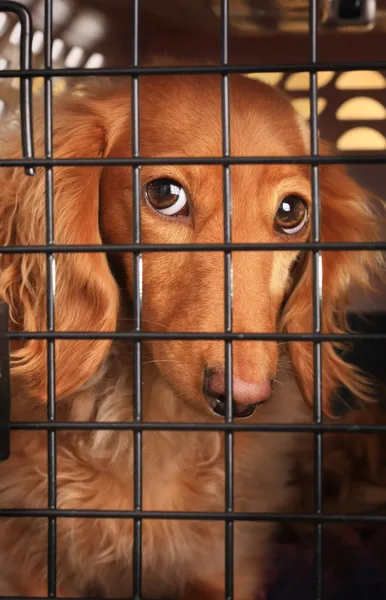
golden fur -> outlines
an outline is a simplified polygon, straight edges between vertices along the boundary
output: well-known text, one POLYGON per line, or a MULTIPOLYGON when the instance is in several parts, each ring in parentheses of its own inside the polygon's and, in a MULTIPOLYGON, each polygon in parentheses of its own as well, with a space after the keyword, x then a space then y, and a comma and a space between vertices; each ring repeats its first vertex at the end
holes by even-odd
MULTIPOLYGON (((143 510, 224 511, 224 436, 213 432, 147 432, 143 432, 143 510)), ((221 152, 220 80, 215 76, 141 77, 141 156, 219 156, 221 152)), ((234 332, 312 332, 312 257, 291 250, 284 252, 233 252, 234 302, 234 332)), ((198 253, 143 254, 143 329, 150 331, 224 331, 223 254, 198 253)), ((219 600, 224 597, 224 525, 220 522, 143 520, 143 588, 144 596, 219 600)), ((85 341, 56 341, 56 377, 57 419, 63 421, 132 421, 131 344, 103 340, 85 341)), ((55 242, 63 244, 131 243, 132 237, 132 171, 130 167, 61 167, 54 168, 55 242)), ((133 448, 131 432, 57 432, 57 506, 61 509, 133 509, 133 448)), ((130 329, 133 268, 130 253, 108 258, 102 253, 56 255, 56 331, 113 331, 130 329)), ((128 598, 131 588, 132 527, 131 520, 58 518, 58 595, 97 595, 128 598)), ((216 341, 152 341, 144 344, 143 387, 143 419, 155 422, 218 422, 202 394, 202 368, 224 365, 224 344, 216 341)), ((273 342, 246 341, 233 343, 233 374, 247 382, 275 378, 273 397, 248 420, 257 423, 289 423, 310 421, 313 386, 312 343, 290 343, 286 349, 273 342)), ((55 157, 114 157, 131 155, 129 85, 60 99, 54 111, 55 157)), ((300 155, 308 152, 303 129, 287 99, 263 84, 231 76, 231 149, 233 155, 300 155)), ((275 231, 272 224, 278 200, 285 193, 301 193, 311 208, 310 167, 295 165, 240 165, 232 167, 233 242, 302 242, 310 238, 310 226, 289 240, 275 231)), ((299 434, 235 433, 235 510, 280 512, 291 507, 290 470, 298 444, 299 434)), ((223 241, 222 167, 206 166, 141 167, 141 184, 157 177, 173 177, 189 189, 193 215, 188 222, 162 218, 146 204, 142 205, 142 242, 207 243, 223 241)), ((46 519, 0 519, 0 595, 46 595, 47 523, 46 519)), ((370 241, 377 237, 376 224, 366 193, 349 178, 341 166, 321 167, 322 241, 370 241)), ((45 177, 43 168, 31 179, 17 168, 0 170, 0 244, 45 244, 45 177)), ((0 465, 0 506, 42 508, 47 507, 47 461, 45 432, 13 432, 11 459, 0 465)), ((46 331, 46 296, 45 257, 41 254, 1 256, 0 297, 10 305, 14 331, 46 331)), ((344 312, 350 285, 370 286, 369 272, 378 268, 374 253, 341 251, 323 254, 323 331, 335 333, 345 331, 344 312)), ((44 420, 46 416, 46 344, 38 340, 14 346, 12 372, 13 420, 44 420)), ((235 600, 251 600, 264 582, 273 527, 270 523, 235 523, 235 600)), ((323 344, 323 395, 326 411, 333 391, 343 383, 365 400, 370 390, 364 379, 327 344, 323 344)), ((14 140, 1 147, 2 156, 18 156, 14 140)), ((40 132, 37 147, 43 153, 43 137, 40 132)))

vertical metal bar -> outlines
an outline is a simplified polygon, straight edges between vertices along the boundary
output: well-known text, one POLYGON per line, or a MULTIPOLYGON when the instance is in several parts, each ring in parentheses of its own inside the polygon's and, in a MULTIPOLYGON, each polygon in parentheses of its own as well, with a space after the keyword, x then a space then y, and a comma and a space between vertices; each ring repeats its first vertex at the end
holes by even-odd
POLYGON ((9 458, 10 450, 10 375, 9 352, 8 327, 9 321, 9 311, 8 304, 4 302, 0 302, 0 462, 9 458))
MULTIPOLYGON (((233 483, 234 457, 233 430, 225 432, 225 512, 232 512, 234 505, 233 483)), ((233 566, 234 544, 234 522, 230 520, 225 523, 225 594, 226 600, 233 600, 233 566)), ((222 120, 222 153, 225 158, 230 156, 230 111, 229 74, 223 74, 221 84, 222 120)), ((224 254, 224 322, 225 332, 232 332, 232 252, 227 250, 224 254)), ((231 173, 229 164, 223 164, 223 195, 224 217, 224 243, 231 243, 232 237, 231 173)), ((232 341, 225 341, 225 392, 226 396, 225 409, 225 421, 230 424, 233 420, 233 410, 232 401, 233 393, 232 376, 233 372, 232 359, 232 341)), ((229 0, 222 0, 221 9, 221 65, 227 65, 229 58, 229 0)))
MULTIPOLYGON (((141 600, 142 578, 142 517, 136 517, 133 523, 133 594, 134 600, 141 600)), ((138 332, 141 328, 142 296, 142 254, 134 251, 133 258, 133 304, 134 330, 138 332)), ((133 382, 134 404, 134 422, 141 423, 142 418, 142 406, 141 387, 142 375, 141 370, 142 350, 140 341, 135 341, 133 347, 133 382)), ((134 441, 134 510, 141 511, 142 507, 142 430, 133 431, 134 441)), ((139 78, 135 74, 132 78, 131 91, 132 126, 132 154, 136 159, 140 154, 140 115, 139 92, 139 78)), ((140 165, 132 168, 133 184, 133 244, 141 243, 140 165)), ((132 19, 133 23, 132 38, 133 42, 132 51, 133 55, 132 59, 133 67, 139 66, 139 0, 134 0, 132 19)))
MULTIPOLYGON (((319 250, 313 252, 312 258, 313 276, 313 333, 321 333, 322 327, 322 254, 319 250)), ((314 423, 322 424, 322 342, 313 342, 314 384, 313 388, 314 410, 314 423)), ((320 515, 323 509, 322 492, 323 442, 322 433, 314 433, 314 509, 316 514, 320 515)), ((310 148, 312 157, 318 156, 319 147, 318 138, 318 91, 317 72, 313 71, 310 74, 311 109, 310 148)), ((313 210, 312 215, 312 242, 320 242, 321 216, 319 180, 319 167, 316 165, 311 167, 311 178, 313 210)), ((322 562, 323 540, 323 528, 322 523, 317 523, 315 527, 315 600, 322 600, 323 594, 323 566, 322 562)), ((310 36, 310 62, 314 67, 317 62, 317 0, 310 0, 309 24, 310 36)))
MULTIPOLYGON (((44 80, 44 123, 45 145, 45 158, 52 158, 53 154, 52 93, 52 78, 50 74, 52 67, 52 0, 45 0, 44 31, 44 66, 47 71, 44 80)), ((53 253, 47 250, 46 258, 47 331, 55 332, 55 258, 53 253)), ((56 597, 56 517, 48 517, 48 536, 47 579, 48 597, 56 597)), ((47 340, 47 415, 48 421, 54 421, 56 417, 55 378, 55 340, 47 340)), ((51 510, 56 508, 56 478, 57 472, 56 439, 56 431, 48 431, 48 506, 51 510)), ((45 169, 46 232, 46 243, 48 247, 54 244, 54 221, 53 172, 52 167, 48 166, 45 169)))

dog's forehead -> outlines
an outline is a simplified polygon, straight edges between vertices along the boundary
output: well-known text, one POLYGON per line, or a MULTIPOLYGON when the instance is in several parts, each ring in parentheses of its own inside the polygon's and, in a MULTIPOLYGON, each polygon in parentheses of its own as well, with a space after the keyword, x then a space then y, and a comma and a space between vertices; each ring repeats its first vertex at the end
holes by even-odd
MULTIPOLYGON (((151 151, 158 150, 165 156, 221 156, 223 150, 224 130, 224 122, 227 118, 222 109, 221 77, 190 76, 192 77, 172 77, 173 81, 166 83, 165 78, 161 81, 151 82, 144 97, 144 108, 141 126, 149 143, 157 147, 151 151)), ((231 154, 242 156, 291 156, 305 153, 307 143, 306 125, 299 118, 287 98, 271 87, 260 82, 239 76, 231 76, 229 90, 229 113, 231 154)))

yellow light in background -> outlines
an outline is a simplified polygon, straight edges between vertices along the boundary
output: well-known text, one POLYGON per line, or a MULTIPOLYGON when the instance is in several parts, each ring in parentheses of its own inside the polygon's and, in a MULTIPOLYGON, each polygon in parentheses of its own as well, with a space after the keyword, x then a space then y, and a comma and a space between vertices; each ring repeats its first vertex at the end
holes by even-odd
MULTIPOLYGON (((308 120, 310 119, 310 106, 311 106, 309 98, 298 98, 293 100, 292 99, 292 104, 296 111, 304 118, 308 120)), ((320 115, 325 108, 327 104, 327 100, 324 98, 318 98, 318 115, 320 115)))
POLYGON ((337 143, 337 149, 345 151, 367 151, 386 150, 386 139, 381 133, 374 129, 367 127, 355 127, 344 133, 339 139, 337 143))
POLYGON ((380 102, 372 98, 362 96, 358 96, 348 100, 341 105, 337 111, 336 115, 339 120, 384 120, 386 117, 386 109, 380 102))
POLYGON ((32 86, 33 93, 34 95, 38 95, 42 90, 44 86, 44 79, 42 78, 34 78, 32 86))
POLYGON ((322 71, 317 74, 317 75, 318 88, 321 88, 327 85, 331 82, 335 75, 335 71, 322 71))
POLYGON ((384 89, 386 86, 386 79, 382 74, 376 71, 368 71, 365 70, 361 71, 343 72, 338 78, 336 82, 336 88, 340 90, 379 89, 384 89))
MULTIPOLYGON (((344 151, 371 151, 386 150, 386 138, 380 132, 373 128, 359 125, 363 121, 371 120, 375 121, 386 120, 386 108, 382 103, 371 97, 361 95, 353 96, 340 105, 336 112, 336 119, 342 121, 358 121, 358 127, 354 127, 342 134, 337 143, 337 149, 344 151)), ((357 72, 345 72, 339 76, 336 82, 336 88, 340 90, 361 90, 382 89, 386 88, 386 78, 377 71, 359 71, 357 72)), ((292 73, 285 81, 284 85, 292 97, 292 105, 299 115, 309 121, 311 104, 308 94, 300 94, 306 97, 297 97, 296 92, 310 92, 310 77, 308 72, 292 73)), ((272 73, 250 73, 245 76, 251 79, 261 81, 274 87, 281 83, 284 73, 274 72, 272 73)), ((331 71, 324 71, 317 74, 318 89, 325 87, 334 80, 335 72, 331 71)), ((326 108, 328 103, 328 97, 318 97, 317 111, 320 116, 326 108)))
POLYGON ((56 78, 54 83, 53 92, 55 96, 59 95, 64 92, 67 88, 67 83, 65 79, 63 78, 56 78))
MULTIPOLYGON (((289 76, 285 84, 286 89, 290 91, 306 91, 310 89, 310 77, 309 73, 305 72, 295 73, 289 76)), ((322 71, 317 74, 317 78, 318 88, 321 88, 327 85, 333 79, 334 75, 334 71, 322 71)))
POLYGON ((283 76, 283 73, 275 72, 271 72, 273 73, 249 73, 245 75, 246 77, 255 80, 263 81, 262 82, 272 86, 276 86, 279 83, 283 76))

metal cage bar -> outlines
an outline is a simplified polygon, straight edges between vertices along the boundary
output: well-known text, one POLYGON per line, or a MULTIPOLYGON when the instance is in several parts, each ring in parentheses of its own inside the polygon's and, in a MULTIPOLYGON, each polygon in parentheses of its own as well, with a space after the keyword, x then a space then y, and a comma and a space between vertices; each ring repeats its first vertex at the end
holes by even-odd
MULTIPOLYGON (((321 333, 322 323, 322 249, 315 249, 312 254, 312 279, 313 331, 316 335, 321 333)), ((314 423, 319 426, 322 422, 323 413, 322 402, 322 343, 317 340, 313 340, 313 374, 314 382, 313 389, 314 423)), ((314 511, 318 516, 322 514, 322 503, 323 435, 322 431, 315 431, 314 436, 314 511)), ((310 72, 310 153, 312 157, 318 156, 319 151, 318 130, 318 85, 316 72, 310 72)), ((321 214, 319 180, 319 165, 311 165, 312 212, 312 242, 320 243, 321 214)), ((315 544, 314 551, 315 573, 315 600, 323 600, 323 564, 322 560, 323 548, 323 522, 315 522, 315 544)), ((309 9, 310 61, 314 66, 317 62, 317 0, 310 0, 309 9)))
POLYGON ((385 153, 368 156, 361 155, 339 156, 308 156, 282 157, 278 156, 250 157, 240 157, 236 156, 226 157, 181 157, 159 158, 80 158, 22 159, 0 159, 0 167, 20 167, 28 165, 39 166, 96 166, 100 165, 109 166, 134 166, 187 165, 280 165, 290 164, 294 165, 298 164, 313 165, 333 164, 348 165, 369 165, 386 164, 386 158, 385 153))
MULTIPOLYGON (((291 251, 298 250, 306 252, 315 250, 332 251, 343 250, 347 251, 370 250, 386 250, 386 242, 345 242, 329 243, 308 242, 304 243, 289 243, 285 244, 275 243, 246 243, 180 244, 101 244, 70 245, 56 244, 51 245, 51 251, 55 253, 97 253, 116 252, 120 253, 129 252, 189 252, 238 251, 291 251)), ((44 254, 48 251, 46 245, 37 245, 0 247, 0 254, 44 254)))
MULTIPOLYGON (((133 522, 133 594, 134 600, 141 600, 142 572, 142 520, 139 515, 133 522)), ((134 423, 141 424, 142 417, 142 407, 141 384, 142 380, 141 369, 142 352, 141 340, 133 340, 133 377, 134 423)), ((134 504, 134 510, 139 514, 142 509, 142 431, 140 427, 133 432, 134 446, 134 492, 133 496, 134 504)), ((136 331, 141 332, 142 277, 142 256, 140 252, 133 252, 133 313, 134 319, 133 326, 136 331)), ((139 76, 133 75, 131 85, 132 145, 132 156, 136 158, 140 157, 140 113, 139 90, 139 76)), ((136 165, 132 167, 133 183, 133 238, 134 246, 141 243, 141 203, 140 166, 136 165)), ((132 18, 133 22, 133 38, 132 42, 133 66, 138 68, 139 62, 139 0, 133 0, 132 18)))
POLYGON ((386 523, 386 515, 360 514, 326 514, 318 515, 314 513, 275 513, 263 512, 259 513, 231 512, 222 511, 216 512, 182 511, 157 511, 111 510, 61 509, 0 509, 0 517, 16 517, 20 518, 37 517, 43 517, 47 518, 53 516, 62 518, 119 519, 131 519, 138 518, 156 520, 179 520, 188 521, 193 520, 226 522, 230 521, 246 522, 311 523, 367 523, 386 523))
MULTIPOLYGON (((66 77, 81 77, 85 76, 92 77, 97 76, 102 77, 144 75, 148 76, 167 75, 190 75, 194 74, 203 75, 231 73, 237 74, 258 73, 270 73, 279 71, 285 73, 304 72, 340 71, 379 70, 386 70, 386 61, 340 62, 335 62, 300 63, 278 63, 269 65, 256 63, 251 65, 235 64, 219 65, 175 66, 112 68, 114 67, 89 69, 79 68, 55 68, 55 76, 66 77)), ((32 71, 25 69, 9 69, 2 71, 2 77, 8 78, 19 77, 44 77, 48 74, 43 67, 32 71)))
POLYGON ((130 423, 106 421, 90 422, 86 421, 66 422, 55 421, 45 422, 28 422, 18 421, 10 424, 10 430, 96 430, 107 430, 130 431, 141 430, 164 431, 225 431, 230 430, 248 432, 286 432, 309 433, 317 432, 340 433, 349 433, 356 434, 360 433, 373 434, 386 433, 386 425, 367 425, 301 424, 278 424, 218 423, 213 424, 194 422, 186 423, 170 422, 166 423, 152 422, 139 423, 131 422, 130 423))
MULTIPOLYGON (((231 427, 225 434, 225 509, 228 514, 234 511, 234 449, 233 430, 231 427)), ((230 89, 229 74, 223 73, 221 77, 222 153, 224 160, 231 155, 230 138, 230 89)), ((225 523, 225 600, 232 600, 234 583, 234 524, 232 518, 225 523)), ((232 253, 230 249, 224 251, 224 330, 228 333, 232 333, 232 295, 233 284, 232 279, 232 253)), ((231 245, 232 235, 232 207, 231 184, 231 168, 229 164, 223 163, 223 180, 224 242, 231 245)), ((225 422, 231 425, 233 421, 233 408, 232 404, 233 392, 233 377, 232 340, 226 340, 225 345, 225 422)), ((221 64, 227 65, 229 58, 229 0, 222 0, 221 7, 221 64)))
MULTIPOLYGON (((52 78, 50 74, 52 70, 52 57, 53 5, 52 0, 45 0, 44 5, 44 64, 47 74, 44 80, 44 153, 46 158, 53 158, 53 101, 52 78)), ((57 563, 57 527, 56 518, 54 514, 48 518, 47 595, 53 599, 56 595, 57 563)), ((57 483, 57 457, 56 430, 47 431, 48 485, 48 508, 56 510, 57 483)), ((51 333, 55 333, 55 257, 50 248, 46 255, 46 294, 47 328, 51 333)), ((47 340, 47 421, 55 421, 56 417, 55 362, 55 339, 47 340)), ((46 243, 49 249, 54 243, 54 192, 53 169, 50 165, 45 165, 46 243)))
POLYGON ((34 339, 47 340, 59 339, 94 340, 199 340, 220 340, 227 341, 231 340, 244 341, 250 340, 281 341, 311 341, 318 342, 328 341, 330 342, 364 340, 382 340, 386 339, 386 333, 368 333, 329 334, 303 333, 297 334, 275 333, 228 333, 206 332, 195 333, 193 332, 146 332, 142 331, 138 332, 75 332, 71 331, 65 332, 39 332, 16 332, 8 333, 7 338, 10 340, 30 340, 34 339))

